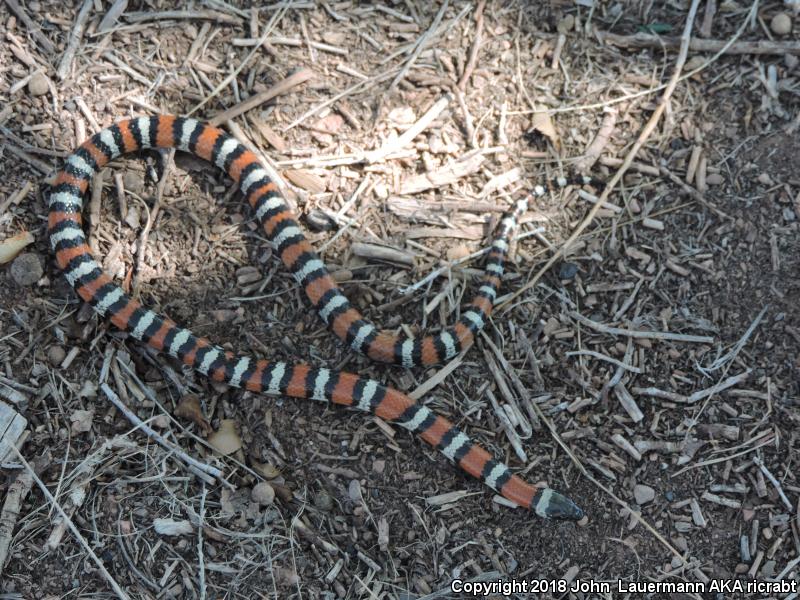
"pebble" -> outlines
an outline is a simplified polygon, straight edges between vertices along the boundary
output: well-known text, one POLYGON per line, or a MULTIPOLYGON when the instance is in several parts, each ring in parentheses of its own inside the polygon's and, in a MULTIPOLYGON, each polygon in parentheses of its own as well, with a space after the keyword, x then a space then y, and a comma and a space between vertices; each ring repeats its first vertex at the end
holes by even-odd
POLYGON ((47 93, 49 89, 49 81, 46 75, 41 72, 36 72, 31 78, 28 83, 28 90, 31 95, 35 97, 43 95, 47 93))
POLYGON ((246 266, 236 270, 237 282, 240 286, 249 284, 261 280, 261 273, 257 267, 250 266, 246 266))
POLYGON ((251 495, 252 500, 263 506, 271 505, 274 501, 275 497, 275 491, 269 483, 265 482, 260 482, 252 488, 251 495))
POLYGON ((557 28, 558 33, 562 34, 566 34, 574 29, 575 23, 575 19, 572 14, 568 14, 558 23, 557 28))
POLYGON ((331 275, 336 282, 339 283, 350 281, 354 278, 353 272, 348 269, 337 269, 331 272, 331 275))
POLYGON ((775 573, 776 565, 776 561, 772 560, 767 560, 761 568, 759 572, 759 578, 770 579, 774 577, 775 573))
POLYGON ((322 511, 329 512, 333 507, 333 500, 331 496, 326 492, 321 492, 314 497, 314 504, 316 508, 322 511))
POLYGON ((577 265, 575 263, 567 262, 562 262, 559 268, 559 278, 563 280, 571 280, 576 276, 578 269, 577 265))
POLYGON ((719 185, 724 183, 724 179, 722 175, 718 173, 709 173, 706 178, 706 183, 710 185, 719 185))
POLYGON ((633 492, 636 503, 641 506, 642 505, 652 501, 655 497, 655 491, 652 487, 641 484, 637 484, 634 488, 633 492))
POLYGON ((145 185, 141 173, 132 171, 124 173, 123 177, 123 183, 125 190, 141 195, 144 191, 145 185))
POLYGON ((42 262, 37 254, 33 253, 23 253, 16 257, 12 264, 10 269, 11 275, 15 282, 21 286, 33 286, 43 275, 43 271, 42 262))
POLYGON ((774 15, 771 21, 770 26, 771 30, 777 35, 786 35, 790 33, 792 29, 792 21, 789 15, 783 12, 779 12, 774 15))
POLYGON ((66 353, 62 346, 56 345, 52 345, 48 350, 47 356, 48 360, 52 366, 56 367, 60 365, 64 360, 66 356, 66 353))
POLYGON ((469 247, 465 244, 459 244, 448 249, 446 253, 447 259, 451 261, 462 259, 469 255, 471 251, 469 247))

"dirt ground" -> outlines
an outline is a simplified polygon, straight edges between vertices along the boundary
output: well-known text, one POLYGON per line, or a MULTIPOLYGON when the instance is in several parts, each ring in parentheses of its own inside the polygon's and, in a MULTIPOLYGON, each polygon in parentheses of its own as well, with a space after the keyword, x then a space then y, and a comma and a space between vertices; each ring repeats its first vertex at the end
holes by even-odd
MULTIPOLYGON (((420 598, 477 597, 451 592, 451 582, 610 582, 612 588, 591 592, 548 591, 535 597, 584 598, 796 597, 791 594, 712 593, 714 580, 796 582, 800 577, 800 483, 794 473, 800 414, 800 43, 800 19, 787 3, 701 2, 691 33, 696 41, 667 99, 663 90, 676 68, 678 41, 689 17, 688 2, 590 2, 283 2, 256 9, 219 0, 177 7, 167 2, 0 2, 0 241, 28 231, 27 257, 0 266, 0 403, 28 421, 19 445, 29 469, 12 453, 2 459, 0 599, 128 596, 132 598, 420 598), (578 172, 611 182, 639 139, 643 142, 626 172, 595 211, 599 186, 551 185, 526 214, 496 311, 479 342, 452 365, 410 371, 374 364, 344 348, 326 329, 277 258, 230 179, 200 158, 177 154, 158 182, 163 155, 126 156, 105 169, 84 214, 90 242, 105 270, 146 305, 226 347, 263 358, 305 362, 369 375, 407 392, 456 423, 530 482, 543 482, 573 498, 588 515, 580 523, 547 521, 504 504, 419 439, 375 417, 318 403, 261 396, 215 384, 141 345, 84 306, 58 271, 48 247, 41 183, 86 136, 125 117, 169 113, 209 120, 261 93, 261 101, 221 122, 281 174, 302 223, 349 298, 375 323, 392 330, 434 331, 453 321, 477 288, 481 259, 468 260, 404 294, 433 270, 481 249, 504 207, 540 184, 578 172), (173 448, 222 471, 222 479, 193 469, 111 406, 99 384, 105 384, 173 448), (707 594, 618 592, 618 582, 704 582, 707 594), (414 138, 369 161, 364 154, 392 143, 432 109, 440 111, 414 138), (302 82, 263 96, 297 72, 302 82)), ((487 597, 530 597, 529 591, 487 597)))

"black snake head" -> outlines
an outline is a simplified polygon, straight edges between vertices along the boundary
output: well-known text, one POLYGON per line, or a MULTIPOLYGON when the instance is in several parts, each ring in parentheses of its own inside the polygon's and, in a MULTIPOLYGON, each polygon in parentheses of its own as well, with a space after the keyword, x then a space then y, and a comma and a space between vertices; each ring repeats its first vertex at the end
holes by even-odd
POLYGON ((584 517, 584 511, 574 503, 571 499, 564 495, 554 491, 549 488, 544 488, 538 492, 532 504, 533 508, 537 515, 549 519, 578 521, 584 517))

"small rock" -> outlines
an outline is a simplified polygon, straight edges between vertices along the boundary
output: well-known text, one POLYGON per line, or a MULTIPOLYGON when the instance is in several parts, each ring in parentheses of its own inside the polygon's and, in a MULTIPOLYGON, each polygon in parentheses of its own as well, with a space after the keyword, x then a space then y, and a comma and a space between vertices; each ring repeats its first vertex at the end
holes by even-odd
POLYGON ((348 494, 350 499, 355 502, 361 502, 363 497, 361 486, 359 481, 355 479, 350 481, 348 488, 348 494))
POLYGON ((572 14, 568 14, 558 23, 557 28, 558 33, 562 34, 566 34, 574 28, 575 24, 575 19, 572 14))
MULTIPOLYGON (((384 200, 389 197, 389 189, 387 185, 383 182, 379 182, 374 185, 373 189, 373 193, 378 199, 384 200)), ((794 56, 792 55, 786 55, 789 56, 794 56)))
POLYGON ((41 72, 36 72, 31 78, 28 83, 28 90, 31 95, 35 97, 43 95, 47 93, 49 89, 49 78, 41 72))
POLYGON ((57 345, 53 345, 48 349, 47 358, 51 365, 55 367, 59 366, 64 360, 66 356, 66 353, 62 346, 57 345))
POLYGON ((784 62, 787 68, 791 70, 795 68, 800 63, 800 59, 794 55, 790 54, 786 54, 784 57, 784 62))
POLYGON ((235 310, 229 309, 218 309, 210 311, 211 316, 216 322, 223 323, 232 321, 236 318, 237 314, 235 310))
POLYGON ((465 244, 459 244, 452 247, 447 250, 446 255, 448 260, 453 261, 465 258, 467 256, 471 253, 469 246, 465 244))
POLYGON ((30 286, 35 284, 43 275, 43 270, 42 263, 38 255, 34 253, 23 253, 16 257, 12 264, 10 269, 12 277, 17 284, 21 286, 30 286))
POLYGON ((567 262, 562 262, 559 268, 559 278, 563 280, 572 280, 576 276, 578 269, 577 265, 575 263, 567 262))
POLYGON ((322 38, 325 43, 332 45, 342 45, 345 43, 346 37, 345 33, 342 31, 327 31, 322 33, 322 38))
POLYGON ((126 214, 124 220, 127 225, 133 229, 138 229, 140 226, 140 212, 137 206, 129 206, 126 214))
POLYGON ((338 114, 331 113, 327 116, 317 121, 315 127, 325 133, 330 134, 334 134, 338 133, 344 123, 344 119, 338 114))
POLYGON ((316 508, 322 511, 329 512, 333 507, 333 500, 331 496, 326 492, 321 492, 314 497, 314 504, 316 508))
POLYGON ((257 267, 250 266, 246 266, 236 270, 237 283, 241 286, 253 283, 261 279, 261 273, 257 267))
POLYGON ((550 317, 546 322, 542 332, 547 336, 551 335, 561 327, 560 323, 554 317, 550 317))
POLYGON ((735 568, 735 573, 737 574, 741 574, 745 573, 749 570, 749 566, 745 563, 738 563, 735 568))
POLYGON ((145 185, 140 172, 132 171, 127 171, 123 176, 123 183, 125 190, 141 195, 144 191, 145 185))
POLYGON ((772 560, 767 560, 761 568, 759 572, 759 578, 769 579, 773 578, 775 574, 776 561, 772 560))
POLYGON ((252 500, 263 506, 271 505, 274 501, 275 497, 275 491, 269 483, 265 482, 261 482, 254 486, 251 492, 251 496, 252 500))
POLYGON ((770 26, 771 30, 777 35, 786 35, 790 33, 792 29, 792 21, 789 15, 783 12, 779 12, 774 15, 771 21, 770 26))
POLYGON ((706 183, 710 185, 719 185, 723 183, 724 179, 722 175, 718 173, 709 173, 706 178, 706 183))
POLYGON ((342 268, 331 272, 331 275, 336 282, 339 283, 350 281, 354 278, 354 274, 351 270, 342 268))
POLYGON ((686 62, 683 68, 685 72, 689 72, 704 66, 706 58, 700 55, 695 55, 686 62))
POLYGON ((670 502, 674 501, 675 496, 674 492, 670 491, 666 491, 668 492, 665 492, 665 497, 668 502, 670 502))
POLYGON ((575 524, 579 527, 584 527, 589 523, 589 519, 587 515, 585 513, 584 516, 575 524))
POLYGON ((97 396, 98 385, 93 381, 89 379, 85 379, 83 384, 79 393, 79 398, 96 398, 97 396))
POLYGON ((652 487, 641 484, 637 484, 634 488, 633 492, 636 503, 641 506, 642 505, 652 501, 655 497, 655 491, 652 487))

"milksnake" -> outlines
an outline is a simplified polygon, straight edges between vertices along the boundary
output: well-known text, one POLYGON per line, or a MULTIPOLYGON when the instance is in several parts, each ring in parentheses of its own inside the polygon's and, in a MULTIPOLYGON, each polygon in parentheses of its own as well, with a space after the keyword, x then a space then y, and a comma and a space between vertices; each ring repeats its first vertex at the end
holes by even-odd
POLYGON ((215 381, 256 392, 348 405, 395 423, 416 434, 466 471, 517 505, 530 509, 542 517, 579 520, 584 514, 569 498, 550 489, 529 485, 444 418, 399 391, 363 376, 300 364, 273 362, 235 355, 146 308, 126 294, 94 261, 82 229, 82 200, 93 176, 113 158, 147 148, 173 148, 199 156, 223 170, 237 183, 278 254, 326 325, 350 348, 375 360, 409 367, 433 365, 451 359, 470 346, 491 313, 503 271, 510 235, 528 204, 521 200, 502 218, 486 261, 485 274, 476 296, 454 326, 427 337, 409 337, 381 331, 363 318, 344 296, 302 232, 295 217, 253 152, 221 130, 193 119, 164 115, 123 120, 93 135, 76 149, 45 193, 49 206, 48 233, 57 264, 80 298, 91 304, 99 315, 106 317, 118 328, 158 350, 166 352, 215 381))

